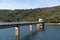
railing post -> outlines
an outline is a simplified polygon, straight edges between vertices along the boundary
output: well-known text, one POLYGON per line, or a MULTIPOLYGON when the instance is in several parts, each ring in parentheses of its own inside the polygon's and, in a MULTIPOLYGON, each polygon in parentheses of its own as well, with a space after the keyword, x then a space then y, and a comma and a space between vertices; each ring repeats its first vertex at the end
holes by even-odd
POLYGON ((15 26, 15 32, 16 40, 20 40, 20 29, 18 25, 16 28, 15 26))

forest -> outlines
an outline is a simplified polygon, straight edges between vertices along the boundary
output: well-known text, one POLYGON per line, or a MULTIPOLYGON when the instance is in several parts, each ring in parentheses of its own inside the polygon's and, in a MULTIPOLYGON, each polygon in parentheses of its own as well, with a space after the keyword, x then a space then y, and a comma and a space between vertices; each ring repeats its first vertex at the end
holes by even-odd
POLYGON ((60 21, 60 6, 54 6, 56 7, 51 7, 41 8, 29 9, 17 9, 13 10, 5 9, 0 9, 0 22, 24 22, 37 21, 40 19, 38 18, 44 18, 46 23, 59 23, 60 21))

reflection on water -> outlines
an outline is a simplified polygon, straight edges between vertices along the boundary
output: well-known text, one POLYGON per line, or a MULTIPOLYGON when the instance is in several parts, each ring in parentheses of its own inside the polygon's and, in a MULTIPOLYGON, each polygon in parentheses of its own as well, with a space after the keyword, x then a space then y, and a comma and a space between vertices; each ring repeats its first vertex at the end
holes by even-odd
POLYGON ((34 31, 30 32, 30 28, 29 25, 23 25, 25 26, 20 26, 20 40, 30 40, 30 37, 35 34, 36 30, 37 30, 36 25, 31 25, 33 26, 33 30, 34 31))
POLYGON ((38 31, 33 32, 35 33, 31 32, 27 35, 26 36, 22 36, 24 37, 19 39, 21 40, 32 40, 32 38, 37 32, 38 31))
POLYGON ((41 30, 37 31, 36 26, 37 25, 33 25, 33 31, 31 33, 29 30, 29 25, 23 25, 21 26, 20 27, 20 35, 19 39, 17 38, 19 37, 15 37, 15 28, 10 28, 4 29, 0 29, 0 40, 54 40, 60 40, 60 25, 46 25, 44 26, 44 30, 41 30))
POLYGON ((45 26, 44 30, 36 31, 36 32, 26 36, 23 38, 21 39, 26 40, 60 40, 60 25, 51 25, 49 26, 45 25, 44 28, 45 26))

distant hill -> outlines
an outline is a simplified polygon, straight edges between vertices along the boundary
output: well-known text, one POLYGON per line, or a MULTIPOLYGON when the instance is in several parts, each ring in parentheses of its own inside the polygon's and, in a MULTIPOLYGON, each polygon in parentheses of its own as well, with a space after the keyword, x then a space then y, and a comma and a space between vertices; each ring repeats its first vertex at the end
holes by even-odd
POLYGON ((56 7, 51 7, 47 8, 49 7, 45 8, 41 8, 29 9, 19 9, 11 10, 7 10, 3 9, 5 10, 1 9, 0 10, 0 21, 3 22, 1 21, 6 22, 10 22, 15 21, 13 22, 18 21, 38 21, 39 18, 44 18, 45 20, 45 22, 49 22, 53 23, 54 22, 55 23, 60 22, 60 6, 54 6, 56 7))

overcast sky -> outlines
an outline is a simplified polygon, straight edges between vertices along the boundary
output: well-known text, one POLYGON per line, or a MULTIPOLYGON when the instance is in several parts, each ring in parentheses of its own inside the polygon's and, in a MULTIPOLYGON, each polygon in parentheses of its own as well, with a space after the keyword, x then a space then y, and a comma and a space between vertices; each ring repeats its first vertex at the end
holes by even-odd
POLYGON ((49 7, 60 5, 60 0, 0 0, 0 9, 25 9, 36 8, 49 7))

